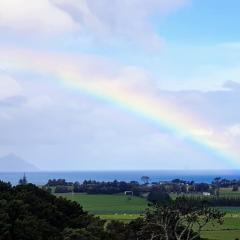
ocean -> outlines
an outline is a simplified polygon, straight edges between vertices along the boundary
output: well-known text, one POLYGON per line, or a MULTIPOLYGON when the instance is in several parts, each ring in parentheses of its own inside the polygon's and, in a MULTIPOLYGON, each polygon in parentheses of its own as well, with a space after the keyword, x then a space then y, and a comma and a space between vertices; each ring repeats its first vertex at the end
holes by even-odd
MULTIPOLYGON (((141 182, 141 176, 149 176, 151 182, 168 181, 178 178, 182 180, 199 182, 211 183, 214 178, 219 177, 229 179, 240 179, 240 170, 224 170, 206 171, 174 170, 156 170, 152 171, 146 170, 148 171, 65 171, 56 171, 26 172, 25 174, 29 183, 32 183, 38 185, 42 185, 46 184, 49 179, 56 179, 61 178, 73 182, 77 181, 81 182, 85 180, 108 181, 112 181, 116 180, 121 181, 136 181, 141 182)), ((0 172, 0 180, 7 182, 9 182, 14 185, 18 184, 19 179, 23 177, 24 172, 0 172)))

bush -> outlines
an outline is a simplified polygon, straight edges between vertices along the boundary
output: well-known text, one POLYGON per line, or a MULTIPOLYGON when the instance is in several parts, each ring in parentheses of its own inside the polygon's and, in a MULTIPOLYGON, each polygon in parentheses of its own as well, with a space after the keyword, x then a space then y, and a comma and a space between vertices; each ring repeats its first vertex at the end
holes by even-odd
POLYGON ((73 191, 68 187, 66 186, 57 186, 55 189, 55 193, 68 193, 73 191))
POLYGON ((149 193, 148 197, 148 201, 153 202, 151 203, 156 203, 164 205, 168 204, 171 200, 171 199, 168 193, 167 192, 157 191, 153 191, 149 193))

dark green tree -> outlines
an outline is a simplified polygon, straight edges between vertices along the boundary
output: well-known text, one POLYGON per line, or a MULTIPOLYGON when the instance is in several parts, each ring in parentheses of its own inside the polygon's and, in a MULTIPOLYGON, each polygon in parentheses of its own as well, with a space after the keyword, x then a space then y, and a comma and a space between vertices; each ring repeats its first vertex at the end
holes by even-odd
POLYGON ((26 185, 27 183, 27 179, 25 174, 24 172, 23 179, 22 177, 19 181, 19 185, 26 185))
POLYGON ((149 208, 146 213, 143 219, 144 222, 141 229, 138 234, 140 240, 150 239, 155 240, 195 240, 200 239, 200 234, 206 224, 222 224, 224 214, 215 209, 208 207, 205 203, 197 204, 192 204, 186 198, 180 198, 176 200, 164 205, 160 204, 156 204, 149 208))

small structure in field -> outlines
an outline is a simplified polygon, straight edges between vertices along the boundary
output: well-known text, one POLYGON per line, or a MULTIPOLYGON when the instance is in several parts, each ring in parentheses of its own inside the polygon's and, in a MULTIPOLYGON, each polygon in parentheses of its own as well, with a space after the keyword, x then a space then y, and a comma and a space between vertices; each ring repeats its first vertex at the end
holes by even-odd
POLYGON ((208 192, 203 192, 202 195, 205 196, 209 196, 212 195, 208 192))
POLYGON ((123 193, 127 196, 133 196, 133 191, 126 191, 123 193))

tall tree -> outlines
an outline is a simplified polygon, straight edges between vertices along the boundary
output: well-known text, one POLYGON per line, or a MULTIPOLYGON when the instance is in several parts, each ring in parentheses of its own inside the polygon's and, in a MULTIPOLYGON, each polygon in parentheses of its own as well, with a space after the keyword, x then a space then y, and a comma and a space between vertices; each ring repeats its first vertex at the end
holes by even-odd
POLYGON ((143 176, 142 175, 141 180, 144 184, 149 184, 150 178, 149 176, 143 176))
POLYGON ((213 224, 217 223, 222 224, 224 214, 215 209, 209 207, 204 203, 196 205, 195 203, 193 204, 184 198, 180 198, 174 201, 173 201, 166 205, 162 205, 156 204, 149 208, 146 213, 144 219, 144 223, 142 228, 139 232, 139 240, 143 240, 147 239, 154 240, 196 240, 200 239, 200 234, 204 227, 208 224, 213 224))
POLYGON ((19 185, 26 185, 28 183, 27 180, 25 173, 24 172, 23 179, 22 177, 19 181, 19 185))

